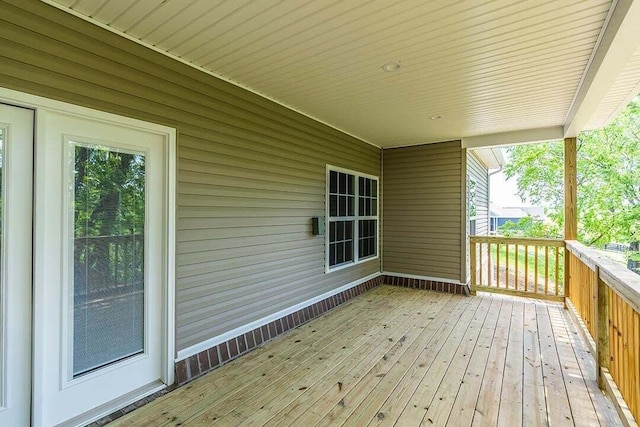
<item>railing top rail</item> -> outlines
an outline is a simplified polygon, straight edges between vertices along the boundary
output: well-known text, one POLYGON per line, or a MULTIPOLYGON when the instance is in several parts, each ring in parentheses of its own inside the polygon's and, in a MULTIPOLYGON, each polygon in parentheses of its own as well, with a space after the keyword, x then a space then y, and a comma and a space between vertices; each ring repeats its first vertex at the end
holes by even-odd
POLYGON ((633 307, 636 312, 640 312, 640 275, 639 275, 601 254, 596 250, 589 248, 577 241, 566 241, 566 246, 568 250, 593 270, 599 268, 599 278, 628 302, 633 307))
POLYGON ((565 241, 558 239, 532 238, 506 237, 504 236, 472 236, 470 238, 470 243, 502 243, 507 244, 530 245, 554 247, 565 247, 565 241))

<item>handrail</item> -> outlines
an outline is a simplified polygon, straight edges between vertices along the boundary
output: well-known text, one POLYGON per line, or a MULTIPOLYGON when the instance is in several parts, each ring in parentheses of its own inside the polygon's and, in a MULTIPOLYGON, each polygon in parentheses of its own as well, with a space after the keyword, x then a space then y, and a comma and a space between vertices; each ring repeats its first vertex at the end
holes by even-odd
POLYGON ((523 238, 517 237, 495 236, 470 236, 471 240, 477 243, 496 243, 505 244, 532 245, 555 247, 564 247, 564 241, 559 239, 539 238, 523 238))
POLYGON ((640 312, 640 275, 639 275, 601 254, 597 251, 586 246, 577 241, 567 240, 566 245, 567 249, 592 269, 598 267, 600 274, 600 279, 620 295, 635 311, 640 312))
POLYGON ((470 236, 470 259, 471 291, 479 291, 496 292, 529 297, 548 299, 560 301, 564 299, 564 241, 556 239, 524 238, 497 236, 470 236))
POLYGON ((640 347, 640 276, 596 251, 576 241, 566 241, 569 261, 567 306, 582 319, 595 347, 598 382, 601 387, 609 392, 623 420, 628 420, 627 424, 632 425, 640 416, 640 347), (615 396, 620 396, 625 402, 621 402, 615 396))

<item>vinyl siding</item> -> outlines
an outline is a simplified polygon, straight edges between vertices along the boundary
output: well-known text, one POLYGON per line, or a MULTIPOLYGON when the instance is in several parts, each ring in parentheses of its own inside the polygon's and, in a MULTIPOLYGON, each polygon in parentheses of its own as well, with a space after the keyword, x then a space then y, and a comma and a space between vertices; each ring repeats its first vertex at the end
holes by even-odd
MULTIPOLYGON (((467 151, 467 178, 476 181, 476 188, 475 201, 476 209, 476 230, 475 235, 489 235, 489 181, 488 170, 484 164, 478 159, 472 151, 467 151)), ((467 277, 470 278, 470 252, 467 248, 466 253, 466 265, 467 277)), ((483 264, 488 258, 488 248, 484 247, 487 245, 481 245, 482 249, 481 259, 483 264)), ((469 233, 469 225, 467 222, 467 236, 469 233)), ((467 247, 469 247, 469 242, 467 237, 467 247)))
POLYGON ((473 179, 476 183, 476 191, 475 200, 477 213, 476 220, 476 235, 488 235, 489 229, 489 182, 488 171, 485 165, 469 150, 467 153, 467 172, 469 179, 473 179))
POLYGON ((462 266, 463 205, 461 196, 464 186, 462 181, 463 171, 463 152, 460 141, 449 142, 383 150, 383 271, 408 274, 460 281, 462 266))
POLYGON ((183 349, 379 271, 380 261, 374 260, 328 274, 324 273, 324 237, 311 235, 311 216, 324 216, 326 163, 374 175, 380 176, 380 150, 327 126, 240 88, 208 75, 38 1, 14 0, 0 3, 0 86, 173 127, 178 131, 176 302, 177 310, 177 350, 183 349))

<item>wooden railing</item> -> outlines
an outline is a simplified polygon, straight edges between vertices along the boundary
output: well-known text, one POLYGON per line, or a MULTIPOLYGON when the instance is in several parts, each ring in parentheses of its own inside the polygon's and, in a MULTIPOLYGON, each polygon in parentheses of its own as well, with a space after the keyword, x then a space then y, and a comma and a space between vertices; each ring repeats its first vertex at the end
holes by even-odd
POLYGON ((567 241, 566 245, 569 255, 567 307, 583 321, 590 343, 596 355, 598 378, 599 385, 612 395, 614 403, 619 403, 621 397, 625 403, 616 405, 621 416, 631 424, 640 417, 640 276, 591 249, 575 241, 567 241))
POLYGON ((489 236, 470 236, 470 257, 471 287, 472 291, 488 291, 555 300, 563 300, 564 294, 564 241, 551 239, 538 239, 489 236))

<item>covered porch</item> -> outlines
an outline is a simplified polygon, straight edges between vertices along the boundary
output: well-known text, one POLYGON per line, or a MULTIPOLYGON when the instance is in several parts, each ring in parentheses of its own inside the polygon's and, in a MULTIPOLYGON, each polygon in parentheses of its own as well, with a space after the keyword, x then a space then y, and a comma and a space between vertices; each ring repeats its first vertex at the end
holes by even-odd
MULTIPOLYGON (((640 282, 617 273, 576 243, 576 137, 582 130, 603 127, 640 89, 640 2, 631 0, 543 1, 285 1, 135 0, 0 0, 0 104, 31 115, 23 143, 9 140, 14 125, 2 115, 2 147, 31 149, 12 171, 25 171, 26 181, 5 174, 9 182, 20 183, 25 206, 12 216, 26 223, 16 242, 30 242, 22 250, 21 272, 0 291, 4 364, 0 368, 0 425, 84 426, 90 423, 125 425, 418 425, 634 425, 640 411, 640 282), (82 229, 82 215, 70 215, 72 179, 86 162, 68 160, 76 142, 117 152, 129 149, 137 137, 88 127, 96 121, 125 129, 163 129, 163 142, 143 149, 157 164, 145 179, 144 215, 145 255, 153 248, 158 258, 144 264, 144 301, 138 347, 86 370, 73 372, 77 304, 70 298, 84 271, 63 246, 82 229), (472 264, 484 254, 470 235, 487 234, 489 170, 496 168, 475 152, 501 146, 563 139, 566 145, 566 239, 544 244, 519 268, 519 247, 504 265, 505 276, 514 265, 514 289, 498 281, 503 263, 497 262, 495 283, 472 264), (70 120, 66 129, 54 127, 61 115, 70 120), (554 264, 537 261, 541 256, 554 256, 554 264), (617 398, 610 404, 602 390, 617 398)), ((117 283, 118 262, 95 282, 117 283)), ((113 340, 97 338, 102 347, 113 347, 113 340)), ((11 216, 1 224, 14 232, 11 216)))
POLYGON ((227 365, 196 380, 113 422, 114 426, 268 425, 272 426, 293 425, 418 425, 485 426, 551 425, 608 426, 622 425, 615 409, 598 387, 594 360, 564 307, 558 303, 481 292, 472 297, 382 285, 317 319, 227 365))

